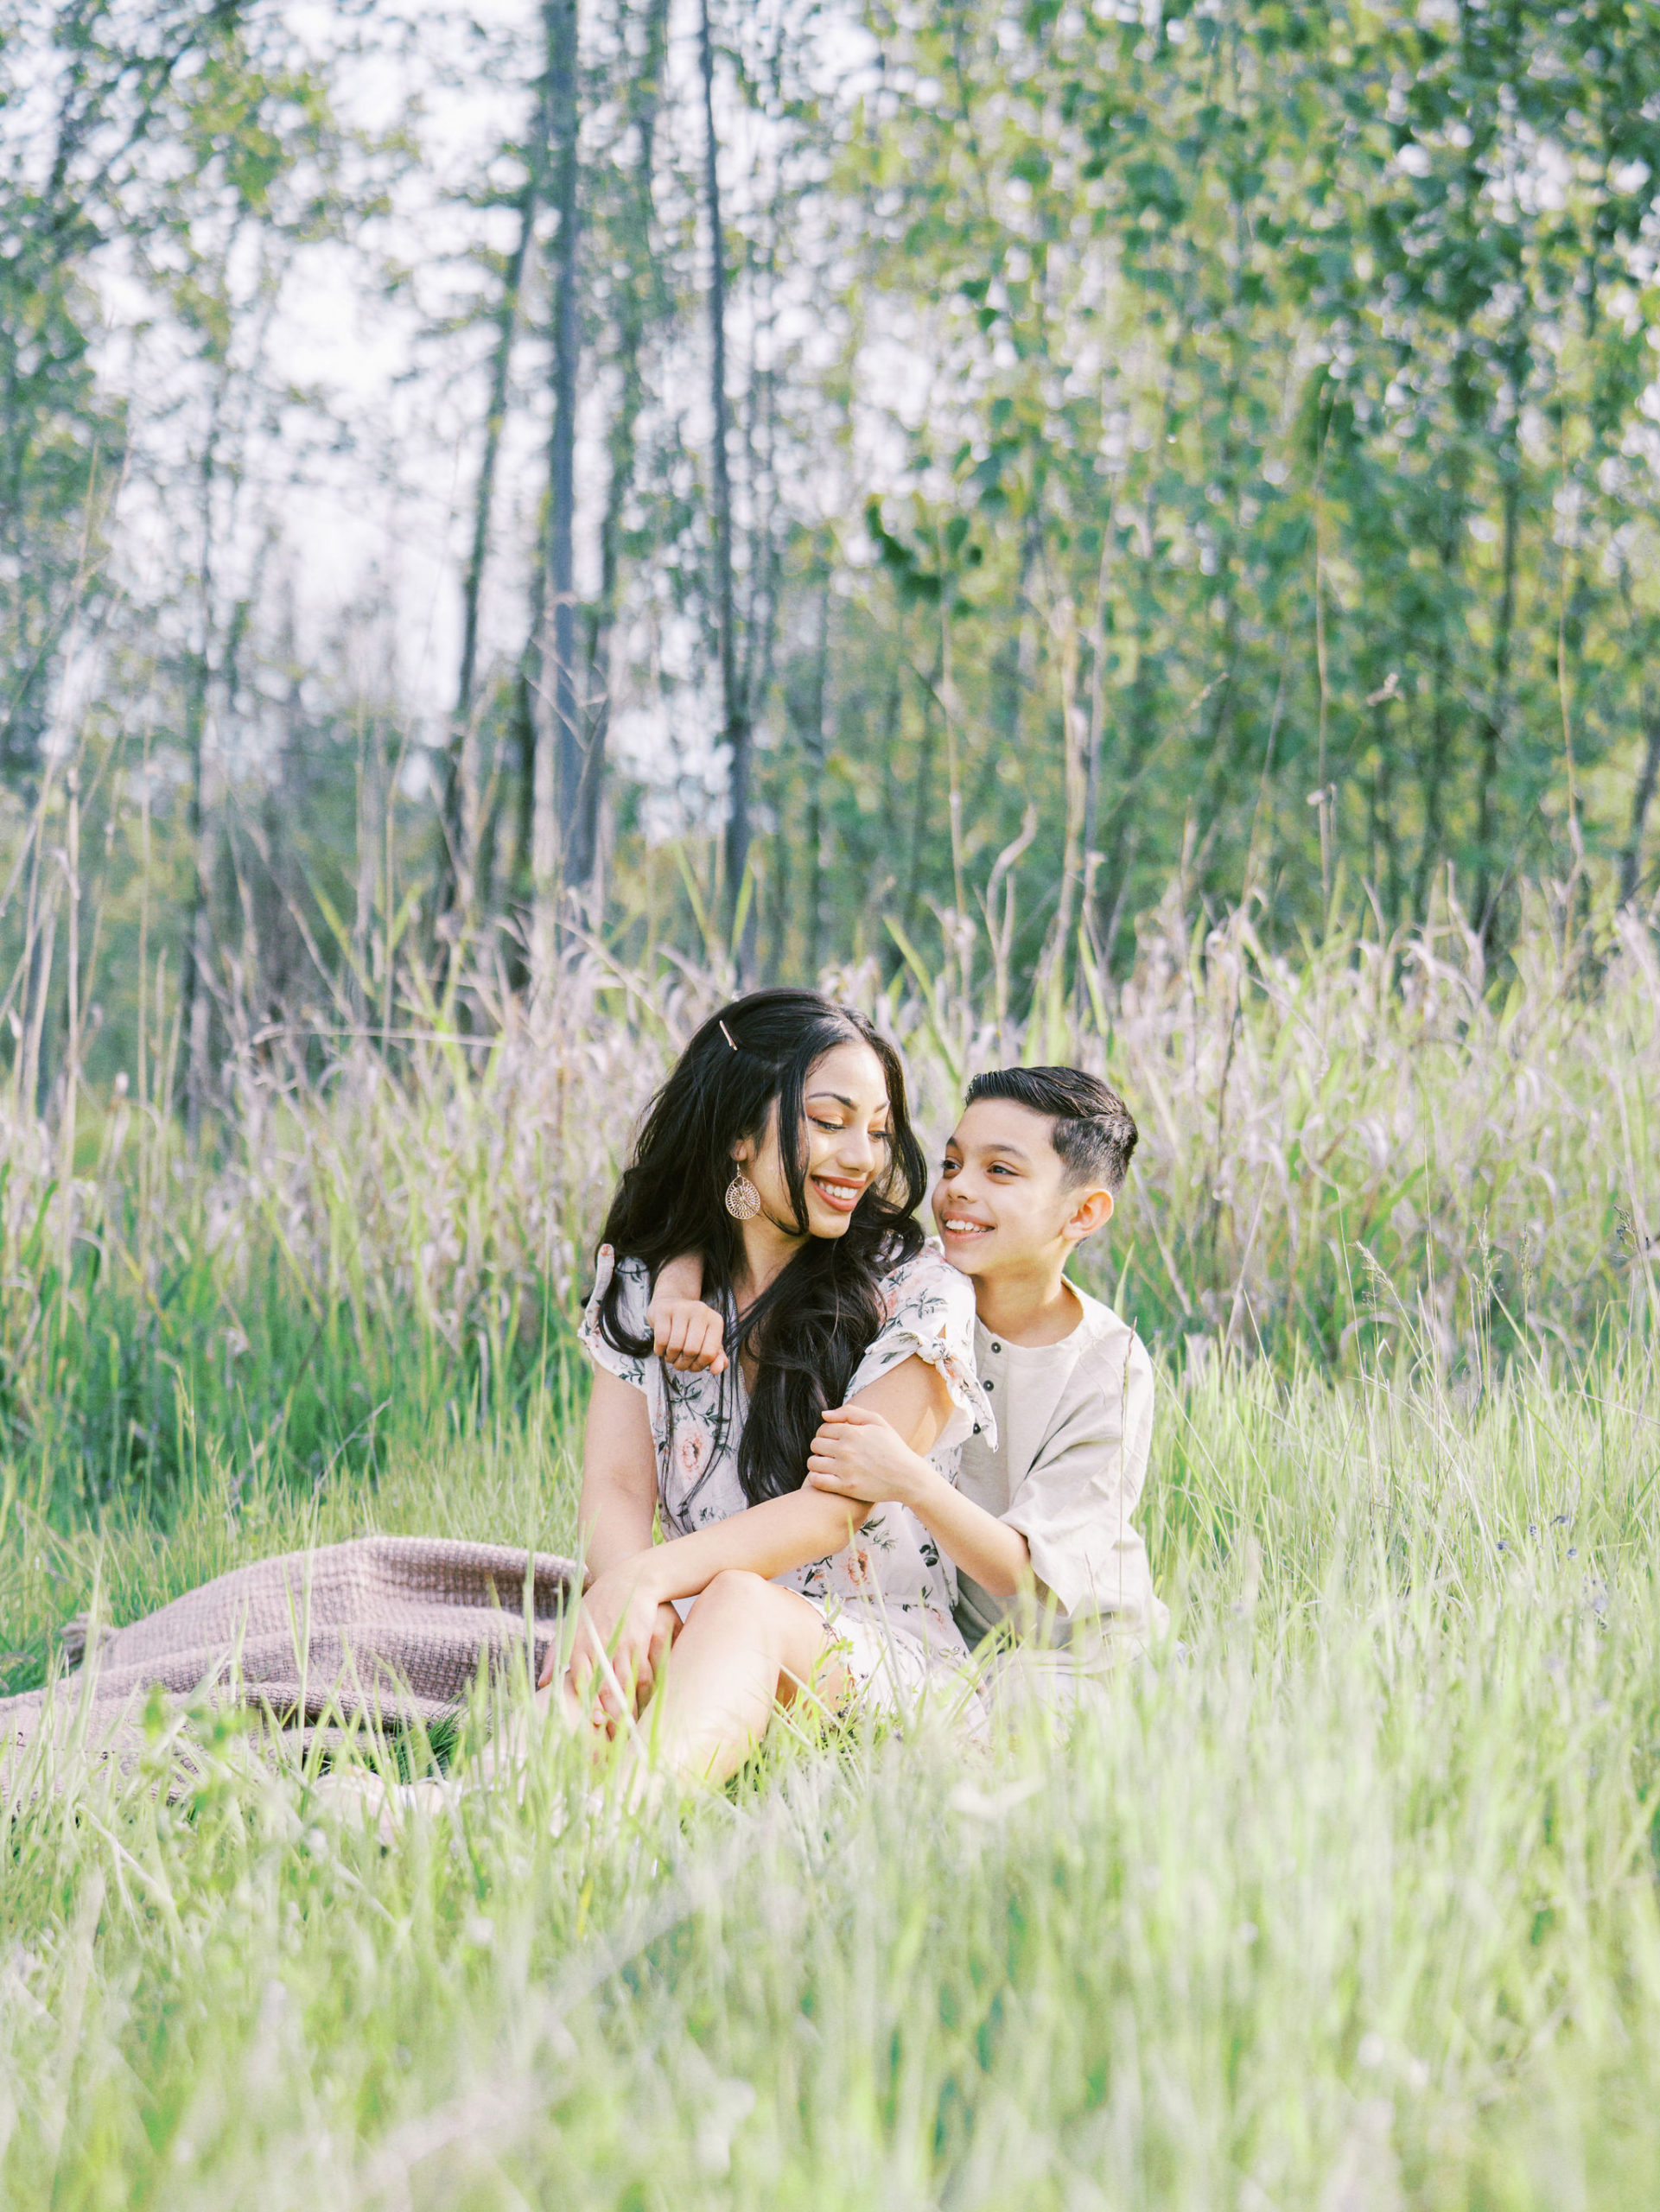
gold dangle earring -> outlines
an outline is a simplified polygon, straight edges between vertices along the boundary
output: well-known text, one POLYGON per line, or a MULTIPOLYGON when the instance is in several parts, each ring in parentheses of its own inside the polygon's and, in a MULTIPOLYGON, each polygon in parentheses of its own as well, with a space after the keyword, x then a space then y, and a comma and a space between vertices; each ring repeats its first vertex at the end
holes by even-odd
POLYGON ((724 1195, 724 1203, 728 1214, 741 1223, 753 1219, 760 1209, 761 1201, 759 1192, 747 1177, 742 1166, 739 1165, 724 1195))

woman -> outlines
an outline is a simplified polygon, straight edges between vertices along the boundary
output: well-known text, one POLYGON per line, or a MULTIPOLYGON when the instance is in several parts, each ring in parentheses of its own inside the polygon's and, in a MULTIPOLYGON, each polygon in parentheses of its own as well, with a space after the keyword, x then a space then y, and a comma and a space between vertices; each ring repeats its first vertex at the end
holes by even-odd
POLYGON ((740 1766, 778 1709, 810 1690, 833 1709, 859 1694, 891 1707, 967 1658, 951 1617, 950 1567, 903 1508, 868 1509, 804 1485, 811 1443, 825 1408, 852 1402, 878 1412, 920 1452, 951 1453, 987 1411, 974 1372, 972 1287, 924 1243, 914 1214, 926 1184, 896 1055, 862 1015, 809 992, 775 988, 733 1002, 699 1029, 653 1103, 607 1217, 582 1337, 596 1368, 584 1446, 581 1520, 589 1582, 560 1698, 568 1716, 617 1729, 650 1702, 657 1757, 670 1773, 719 1781, 740 1766), (726 1373, 676 1374, 654 1355, 646 1308, 658 1269, 687 1252, 702 1255, 704 1297, 726 1315, 726 1373))
MULTIPOLYGON (((892 1705, 967 1657, 951 1617, 951 1569, 903 1508, 868 1509, 802 1484, 821 1411, 847 1401, 878 1410, 918 1452, 949 1452, 986 1411, 973 1370, 973 1295, 966 1278, 925 1249, 913 1214, 925 1181, 896 1056, 862 1017, 807 992, 769 991, 735 1002, 700 1029, 658 1096, 611 1209, 582 1335, 597 1369, 585 1442, 581 1516, 590 1578, 560 1697, 567 1714, 615 1730, 652 1701, 651 1728, 669 1772, 720 1780, 738 1767, 777 1709, 810 1688, 832 1707, 860 1691, 892 1705), (721 1309, 732 1363, 726 1375, 672 1375, 655 1356, 646 1311, 653 1277, 668 1259, 700 1255, 704 1296, 721 1309)), ((379 1537, 237 1569, 118 1634, 107 1649, 99 1749, 142 1748, 132 1718, 145 1684, 257 1694, 286 1716, 315 1724, 347 1712, 429 1719, 462 1693, 487 1651, 500 1658, 512 1641, 515 1592, 551 1630, 571 1564, 486 1548, 379 1537)), ((440 1783, 392 1787, 350 1770, 321 1777, 319 1796, 378 1817, 386 1835, 406 1808, 444 1801, 440 1783)), ((73 1679, 0 1708, 0 1772, 53 1720, 71 1724, 81 1696, 73 1679)))

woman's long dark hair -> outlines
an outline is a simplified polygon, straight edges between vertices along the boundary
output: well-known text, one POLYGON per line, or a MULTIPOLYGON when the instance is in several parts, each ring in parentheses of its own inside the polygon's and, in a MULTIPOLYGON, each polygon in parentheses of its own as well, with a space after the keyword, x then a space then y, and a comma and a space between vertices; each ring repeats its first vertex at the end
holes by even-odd
MULTIPOLYGON (((759 1368, 739 1448, 739 1475, 750 1503, 801 1487, 810 1446, 824 1408, 841 1402, 858 1362, 883 1323, 878 1282, 884 1271, 920 1249, 923 1233, 914 1217, 925 1189, 925 1165, 909 1120, 899 1057, 862 1014, 804 989, 778 988, 757 992, 724 1007, 697 1031, 652 1104, 608 1212, 602 1236, 618 1256, 642 1261, 652 1280, 671 1258, 694 1251, 703 1256, 704 1299, 728 1313, 742 1258, 741 1229, 724 1208, 736 1143, 763 1139, 776 1101, 779 1150, 797 1227, 807 1230, 804 1089, 810 1071, 833 1047, 853 1042, 866 1044, 882 1065, 889 1103, 888 1165, 863 1195, 841 1238, 810 1238, 727 1337, 729 1379, 747 1348, 759 1368)), ((634 1339, 620 1323, 621 1283, 614 1274, 601 1304, 601 1328, 613 1345, 637 1357, 652 1351, 651 1338, 634 1339)))

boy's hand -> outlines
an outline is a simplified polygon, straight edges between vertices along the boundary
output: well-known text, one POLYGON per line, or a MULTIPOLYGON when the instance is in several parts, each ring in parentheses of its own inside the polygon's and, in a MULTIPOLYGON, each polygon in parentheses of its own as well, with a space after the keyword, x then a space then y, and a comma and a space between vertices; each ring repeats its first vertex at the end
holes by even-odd
POLYGON ((728 1363, 723 1347, 723 1323, 721 1314, 697 1298, 668 1296, 658 1294, 646 1308, 646 1318, 652 1329, 654 1353, 671 1369, 684 1373, 710 1372, 718 1376, 725 1371, 728 1363))
POLYGON ((890 1501, 913 1505, 934 1477, 934 1471, 879 1414, 857 1405, 827 1410, 813 1441, 808 1462, 808 1482, 812 1487, 868 1504, 890 1501))

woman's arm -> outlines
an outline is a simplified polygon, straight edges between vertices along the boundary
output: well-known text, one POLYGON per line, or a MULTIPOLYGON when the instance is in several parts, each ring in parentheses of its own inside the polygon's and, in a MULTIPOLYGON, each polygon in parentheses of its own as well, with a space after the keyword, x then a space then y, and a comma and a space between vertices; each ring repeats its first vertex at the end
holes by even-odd
MULTIPOLYGON (((656 1547, 638 1567, 659 1600, 696 1595, 719 1573, 736 1568, 769 1578, 843 1548, 868 1514, 849 1510, 849 1502, 805 1486, 792 1493, 765 1502, 686 1535, 656 1547)), ((943 1428, 950 1409, 949 1394, 937 1370, 914 1355, 859 1393, 853 1403, 879 1415, 914 1450, 926 1451, 943 1428)))
MULTIPOLYGON (((595 1372, 585 1434, 578 1526, 588 1585, 579 1611, 576 1638, 572 1675, 598 1673, 605 1681, 600 1702, 614 1720, 644 1702, 679 1625, 678 1615, 666 1603, 639 1614, 627 1650, 617 1648, 606 1626, 610 1609, 602 1598, 597 1618, 590 1600, 609 1576, 626 1571, 628 1560, 649 1554, 653 1547, 657 1491, 656 1460, 647 1402, 642 1392, 602 1368, 595 1372)), ((552 1679, 557 1645, 548 1646, 538 1680, 544 1688, 552 1679)))
POLYGON ((647 1401, 643 1392, 603 1369, 595 1370, 585 1432, 578 1520, 584 1559, 590 1574, 595 1578, 628 1556, 652 1548, 657 1497, 657 1471, 647 1401))
MULTIPOLYGON (((697 1595, 722 1571, 748 1571, 767 1580, 843 1548, 868 1515, 865 1506, 805 1485, 796 1492, 766 1501, 686 1535, 628 1554, 607 1565, 597 1577, 584 1602, 584 1617, 620 1678, 643 1667, 652 1622, 668 1601, 697 1595)), ((926 1451, 941 1431, 949 1414, 950 1395, 938 1370, 914 1355, 860 1392, 854 1403, 880 1414, 915 1450, 926 1451)), ((583 1639, 572 1662, 573 1688, 595 1662, 595 1650, 583 1639)))

